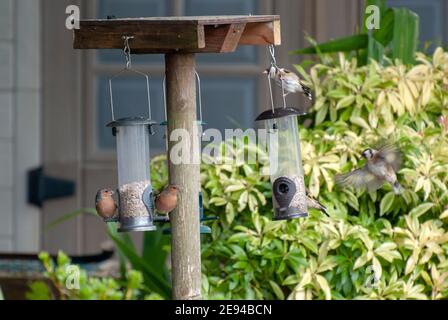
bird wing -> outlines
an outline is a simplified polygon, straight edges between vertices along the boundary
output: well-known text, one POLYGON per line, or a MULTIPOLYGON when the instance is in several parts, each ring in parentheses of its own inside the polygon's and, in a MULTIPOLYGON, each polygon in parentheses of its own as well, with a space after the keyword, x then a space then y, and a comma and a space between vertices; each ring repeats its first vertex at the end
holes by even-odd
POLYGON ((294 79, 294 81, 299 81, 300 83, 300 79, 298 75, 291 71, 285 68, 280 69, 281 71, 281 76, 286 75, 292 79, 294 79))
POLYGON ((402 161, 402 156, 400 151, 396 145, 392 143, 388 142, 383 144, 377 149, 378 151, 377 156, 381 158, 387 163, 392 166, 392 167, 396 173, 398 171, 402 161))
POLYGON ((303 84, 303 83, 299 76, 295 73, 287 69, 283 69, 285 68, 281 69, 281 75, 289 78, 290 79, 289 81, 291 82, 298 83, 300 86, 303 92, 307 97, 309 100, 313 100, 313 96, 310 88, 303 84))
POLYGON ((362 167, 364 168, 357 169, 345 174, 340 174, 335 177, 336 184, 341 185, 339 186, 345 187, 352 186, 356 188, 360 188, 365 187, 369 191, 374 191, 381 187, 384 182, 368 171, 366 167, 362 167))
POLYGON ((97 192, 95 198, 95 205, 96 205, 100 202, 102 197, 101 192, 101 190, 100 190, 98 191, 97 192))

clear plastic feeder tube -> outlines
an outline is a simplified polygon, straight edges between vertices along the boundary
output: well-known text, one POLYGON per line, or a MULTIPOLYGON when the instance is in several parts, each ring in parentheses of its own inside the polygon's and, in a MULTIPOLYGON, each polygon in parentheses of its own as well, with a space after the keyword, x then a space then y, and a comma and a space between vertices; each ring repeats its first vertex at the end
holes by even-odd
POLYGON ((274 212, 275 210, 274 220, 281 220, 307 216, 307 202, 300 146, 300 142, 297 119, 300 112, 292 108, 278 108, 273 111, 269 110, 262 113, 256 120, 263 120, 268 134, 268 138, 267 142, 269 158, 269 172, 272 185, 274 212))

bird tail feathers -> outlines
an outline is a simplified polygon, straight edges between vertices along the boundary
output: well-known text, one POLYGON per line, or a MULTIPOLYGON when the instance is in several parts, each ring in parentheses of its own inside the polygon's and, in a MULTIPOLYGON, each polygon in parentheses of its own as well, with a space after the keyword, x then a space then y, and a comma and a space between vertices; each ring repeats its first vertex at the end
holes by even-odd
POLYGON ((301 83, 301 88, 302 86, 303 93, 308 99, 312 101, 313 100, 313 96, 310 88, 301 83))

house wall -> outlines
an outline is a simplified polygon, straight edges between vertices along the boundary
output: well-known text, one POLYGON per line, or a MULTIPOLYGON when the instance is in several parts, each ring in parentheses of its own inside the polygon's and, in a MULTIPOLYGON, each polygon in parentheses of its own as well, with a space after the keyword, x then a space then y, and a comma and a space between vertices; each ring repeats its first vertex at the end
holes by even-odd
POLYGON ((40 75, 40 0, 1 0, 0 5, 0 251, 36 251, 40 246, 40 237, 39 210, 30 206, 26 202, 26 174, 27 170, 39 165, 41 144, 40 90, 41 86, 40 75))

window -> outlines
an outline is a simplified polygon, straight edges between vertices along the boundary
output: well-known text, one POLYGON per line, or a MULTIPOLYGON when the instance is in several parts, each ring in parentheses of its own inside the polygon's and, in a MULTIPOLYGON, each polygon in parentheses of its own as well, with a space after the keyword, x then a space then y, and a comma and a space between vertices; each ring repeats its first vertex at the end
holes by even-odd
MULTIPOLYGON (((252 46, 241 46, 234 53, 222 54, 198 54, 196 60, 199 74, 201 78, 203 114, 204 120, 207 124, 204 128, 216 128, 224 132, 224 128, 255 127, 254 119, 258 111, 257 105, 265 96, 259 94, 259 84, 264 78, 259 75, 266 65, 266 61, 260 58, 260 50, 266 49, 252 46)), ((111 120, 108 89, 108 78, 124 67, 124 56, 120 50, 98 50, 87 54, 85 87, 87 99, 85 113, 88 127, 86 131, 85 140, 87 147, 86 158, 93 160, 109 160, 113 157, 115 145, 110 129, 104 126, 111 120)), ((160 0, 130 0, 125 2, 117 0, 99 0, 90 4, 90 17, 103 18, 108 16, 125 17, 192 15, 259 14, 264 11, 269 1, 243 0, 174 0, 170 1, 160 0)), ((113 80, 114 105, 116 117, 147 115, 146 88, 144 79, 131 75, 113 80)), ((164 109, 162 84, 164 73, 164 55, 132 55, 133 68, 151 75, 150 87, 152 114, 153 119, 159 122, 164 120, 164 109)), ((152 155, 165 152, 164 127, 156 127, 156 134, 151 138, 152 155)))

